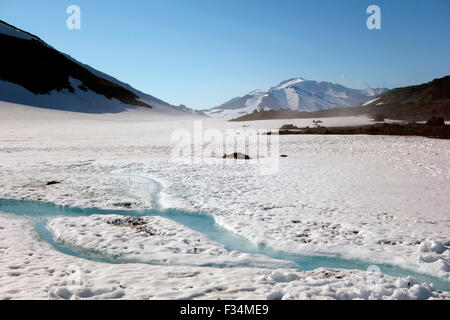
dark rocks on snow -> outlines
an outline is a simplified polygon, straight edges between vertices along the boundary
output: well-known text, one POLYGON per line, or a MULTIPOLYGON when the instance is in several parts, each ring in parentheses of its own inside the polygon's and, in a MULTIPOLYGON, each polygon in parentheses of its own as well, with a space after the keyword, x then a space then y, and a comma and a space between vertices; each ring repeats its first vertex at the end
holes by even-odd
POLYGON ((250 160, 250 157, 248 155, 241 153, 236 152, 228 155, 224 154, 223 157, 225 159, 237 159, 250 160))
POLYGON ((122 207, 127 209, 131 209, 132 205, 132 203, 130 202, 126 202, 122 203, 115 203, 114 205, 118 207, 122 207))
POLYGON ((286 124, 282 126, 281 126, 280 130, 292 130, 299 129, 298 127, 292 124, 286 124))
POLYGON ((54 184, 59 184, 62 182, 56 181, 50 181, 46 182, 45 186, 56 185, 54 184))
POLYGON ((118 218, 107 221, 107 223, 116 226, 126 226, 136 230, 147 234, 151 236, 156 236, 157 234, 155 230, 152 230, 142 218, 134 217, 127 217, 125 218, 118 218))

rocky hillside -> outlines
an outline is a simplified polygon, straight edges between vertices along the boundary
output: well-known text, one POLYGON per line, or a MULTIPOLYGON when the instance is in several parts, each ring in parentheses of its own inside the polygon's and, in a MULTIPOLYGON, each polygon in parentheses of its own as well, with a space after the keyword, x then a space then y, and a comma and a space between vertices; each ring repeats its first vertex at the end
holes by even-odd
POLYGON ((373 113, 380 114, 387 118, 393 119, 426 120, 434 116, 442 117, 447 120, 450 120, 450 75, 424 84, 400 88, 395 89, 381 95, 369 103, 365 104, 373 113))
POLYGON ((143 107, 160 112, 183 115, 193 113, 193 111, 185 107, 176 107, 152 96, 141 92, 118 80, 89 66, 83 64, 65 54, 58 51, 33 34, 22 30, 0 20, 0 42, 2 50, 0 50, 0 100, 10 102, 40 107, 90 113, 102 113, 121 112, 131 108, 143 107))

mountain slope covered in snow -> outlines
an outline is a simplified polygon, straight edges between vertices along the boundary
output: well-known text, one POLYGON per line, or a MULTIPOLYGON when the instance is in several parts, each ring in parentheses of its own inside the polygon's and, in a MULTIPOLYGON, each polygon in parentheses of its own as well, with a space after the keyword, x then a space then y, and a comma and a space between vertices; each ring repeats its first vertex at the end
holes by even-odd
POLYGON ((223 118, 227 119, 239 117, 251 113, 256 110, 273 110, 288 109, 296 111, 315 111, 338 108, 349 107, 355 107, 370 100, 387 91, 385 88, 379 89, 355 89, 347 88, 341 85, 328 82, 306 80, 302 78, 294 78, 280 83, 280 84, 267 90, 256 90, 242 97, 235 98, 217 107, 205 111, 205 113, 213 117, 223 118))
POLYGON ((139 107, 149 108, 157 112, 176 114, 189 114, 194 112, 186 107, 177 107, 135 89, 129 85, 79 62, 69 56, 54 49, 38 37, 0 20, 0 42, 3 50, 0 51, 0 100, 14 103, 56 109, 92 113, 115 113, 139 107))

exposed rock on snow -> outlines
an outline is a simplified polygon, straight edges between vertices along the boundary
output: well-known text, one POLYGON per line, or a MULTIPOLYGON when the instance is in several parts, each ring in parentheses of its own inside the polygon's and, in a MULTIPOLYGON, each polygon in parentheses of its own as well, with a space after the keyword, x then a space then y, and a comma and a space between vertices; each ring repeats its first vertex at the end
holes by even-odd
POLYGON ((45 183, 45 186, 49 186, 61 183, 62 182, 51 180, 53 181, 49 181, 45 183))
POLYGON ((223 157, 225 159, 237 159, 246 160, 250 160, 250 157, 247 155, 242 153, 236 152, 235 153, 229 154, 224 154, 223 157))

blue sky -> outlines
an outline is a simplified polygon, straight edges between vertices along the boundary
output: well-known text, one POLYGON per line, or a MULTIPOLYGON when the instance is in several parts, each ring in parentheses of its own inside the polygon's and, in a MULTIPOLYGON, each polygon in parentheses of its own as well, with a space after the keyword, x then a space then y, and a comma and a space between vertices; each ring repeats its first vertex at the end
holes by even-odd
POLYGON ((389 0, 385 1, 371 0, 271 0, 146 0, 112 1, 94 0, 0 0, 0 19, 37 35, 57 49, 79 60, 130 84, 136 88, 173 104, 184 104, 193 108, 206 108, 218 105, 236 96, 240 96, 256 89, 266 89, 286 79, 301 76, 307 79, 337 82, 350 87, 362 87, 366 83, 373 87, 395 87, 421 83, 450 74, 450 0, 389 0), (382 30, 368 30, 366 8, 374 3, 381 8, 382 30), (67 6, 77 4, 81 9, 81 30, 66 29, 67 6))

